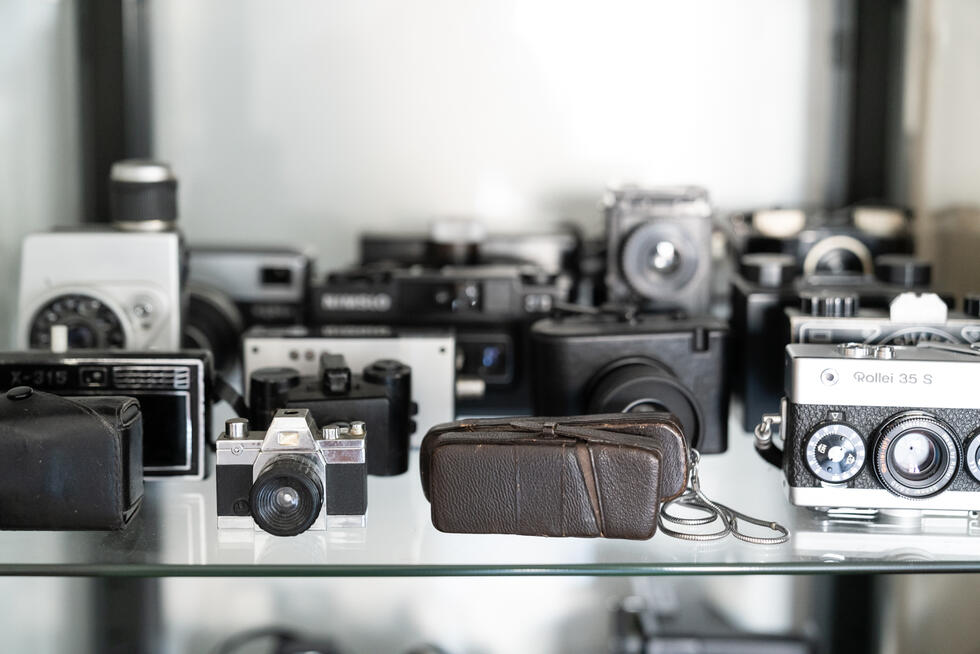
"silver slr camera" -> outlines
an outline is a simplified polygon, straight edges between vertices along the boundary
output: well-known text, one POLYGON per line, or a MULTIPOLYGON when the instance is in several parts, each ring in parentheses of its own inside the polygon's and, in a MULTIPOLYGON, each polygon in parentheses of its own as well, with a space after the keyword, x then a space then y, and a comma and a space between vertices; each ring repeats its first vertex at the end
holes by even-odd
POLYGON ((180 235, 175 228, 177 181, 168 164, 139 160, 130 160, 114 163, 110 177, 112 225, 98 228, 63 230, 28 235, 23 241, 19 294, 17 339, 20 348, 51 349, 53 326, 67 327, 67 348, 74 349, 176 350, 181 346, 182 248, 180 235))
POLYGON ((980 394, 980 352, 966 345, 924 343, 915 347, 852 343, 844 344, 791 344, 786 349, 786 387, 780 416, 766 416, 756 431, 756 449, 770 462, 783 467, 789 500, 795 505, 825 509, 908 509, 938 511, 970 511, 980 509, 980 394), (782 451, 773 446, 771 423, 781 423, 782 451))
POLYGON ((337 423, 318 428, 307 409, 282 409, 276 413, 267 431, 249 431, 248 420, 241 418, 230 419, 216 444, 216 496, 218 527, 260 529, 276 536, 295 536, 310 529, 323 530, 332 527, 364 527, 367 507, 366 429, 363 422, 337 423))

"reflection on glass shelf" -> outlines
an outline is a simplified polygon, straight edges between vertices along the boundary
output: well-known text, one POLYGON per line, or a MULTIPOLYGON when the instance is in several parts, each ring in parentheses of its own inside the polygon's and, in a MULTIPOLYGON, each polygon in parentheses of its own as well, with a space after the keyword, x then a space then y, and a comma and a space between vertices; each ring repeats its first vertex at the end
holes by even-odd
POLYGON ((751 438, 734 429, 727 454, 706 456, 702 462, 702 484, 708 496, 749 514, 780 522, 792 530, 792 540, 782 545, 758 546, 732 539, 701 543, 676 540, 661 533, 647 541, 444 534, 431 527, 428 504, 421 491, 416 453, 408 473, 394 478, 370 478, 367 526, 305 533, 295 538, 275 538, 259 530, 217 528, 213 480, 156 482, 147 484, 143 509, 131 525, 122 532, 0 532, 0 574, 87 575, 209 575, 382 576, 512 574, 653 574, 770 573, 938 570, 980 570, 980 544, 975 517, 890 518, 872 523, 847 516, 829 517, 794 508, 786 501, 780 472, 754 454, 751 438))

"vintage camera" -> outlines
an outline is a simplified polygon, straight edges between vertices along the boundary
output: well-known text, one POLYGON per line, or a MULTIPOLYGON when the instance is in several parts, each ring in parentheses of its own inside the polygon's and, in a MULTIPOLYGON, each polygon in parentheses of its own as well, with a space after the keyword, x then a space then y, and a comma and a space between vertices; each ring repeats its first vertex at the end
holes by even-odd
POLYGON ((638 305, 645 308, 682 310, 692 315, 705 314, 710 302, 712 210, 707 192, 699 187, 669 187, 648 189, 635 186, 623 186, 608 190, 603 202, 606 225, 607 251, 606 300, 613 303, 638 305))
POLYGON ((249 431, 249 420, 241 418, 227 420, 225 430, 216 441, 216 503, 219 528, 248 528, 261 529, 275 536, 296 536, 310 529, 322 530, 330 526, 363 526, 367 509, 366 424, 359 421, 318 427, 308 409, 284 409, 277 411, 266 431, 249 431))
POLYGON ((770 209, 735 215, 732 219, 735 244, 740 254, 767 252, 788 254, 795 259, 803 275, 873 275, 875 257, 887 254, 912 254, 914 245, 909 211, 889 206, 859 205, 834 211, 806 211, 798 209, 770 209))
POLYGON ((630 318, 612 314, 542 319, 533 325, 531 333, 534 372, 533 383, 533 410, 536 415, 569 415, 622 412, 665 411, 677 416, 691 445, 703 453, 723 452, 727 447, 728 388, 727 381, 728 331, 725 322, 711 318, 686 318, 657 314, 640 315, 630 318))
POLYGON ((549 232, 500 234, 488 233, 484 224, 476 220, 457 219, 434 221, 428 234, 365 233, 360 236, 360 264, 367 265, 388 263, 409 266, 478 265, 499 264, 532 265, 549 274, 577 273, 582 236, 571 225, 549 232))
POLYGON ((463 403, 464 410, 502 409, 517 413, 526 410, 528 405, 527 332, 530 322, 546 315, 555 307, 568 300, 572 281, 565 275, 552 275, 532 266, 498 264, 471 266, 446 266, 441 268, 372 266, 329 275, 323 285, 313 290, 312 320, 316 325, 369 324, 453 327, 456 336, 457 358, 456 370, 461 377, 478 377, 485 385, 485 394, 470 404, 463 403))
POLYGON ((308 298, 311 265, 309 257, 298 251, 285 248, 194 247, 189 252, 188 310, 184 330, 185 346, 211 350, 215 357, 216 369, 226 371, 232 369, 240 360, 241 335, 244 330, 255 325, 279 326, 304 324, 308 298))
POLYGON ((380 358, 398 360, 412 369, 414 378, 426 381, 412 385, 412 400, 418 408, 416 435, 423 434, 432 426, 456 419, 456 340, 450 330, 376 325, 336 325, 313 329, 302 327, 271 328, 257 327, 248 330, 243 337, 245 394, 249 393, 249 379, 253 371, 266 367, 289 366, 304 376, 319 374, 320 354, 333 352, 342 355, 352 369, 363 369, 380 358))
POLYGON ((859 342, 871 344, 914 345, 920 342, 971 343, 980 341, 980 296, 969 296, 964 300, 964 313, 950 312, 945 299, 934 293, 902 293, 892 300, 887 311, 879 309, 861 309, 859 295, 819 291, 802 296, 800 309, 786 308, 789 321, 791 342, 810 343, 834 343, 859 342))
POLYGON ((279 409, 292 408, 309 409, 314 420, 320 424, 357 420, 365 422, 371 430, 371 436, 367 441, 367 458, 368 472, 373 475, 397 475, 407 471, 410 439, 416 428, 413 418, 416 408, 411 401, 411 368, 397 361, 388 359, 377 360, 365 367, 362 375, 354 375, 342 355, 321 353, 318 374, 304 377, 294 368, 280 367, 258 369, 250 375, 249 414, 254 425, 264 429, 279 409))
POLYGON ((181 238, 175 228, 177 182, 168 164, 130 159, 113 164, 110 181, 113 224, 109 227, 77 230, 62 230, 28 235, 23 241, 19 296, 17 337, 20 348, 50 349, 52 325, 65 325, 68 329, 68 346, 72 349, 176 350, 181 344, 183 260, 181 238))
POLYGON ((783 442, 781 456, 772 443, 771 431, 764 426, 758 427, 756 446, 769 461, 783 466, 789 500, 797 506, 828 508, 946 510, 970 511, 980 509, 980 405, 975 394, 980 377, 980 352, 968 346, 925 343, 915 347, 853 343, 845 344, 792 344, 786 348, 786 393, 782 404, 781 427, 783 442))
POLYGON ((210 394, 212 371, 210 353, 203 351, 149 352, 74 350, 66 353, 22 351, 0 353, 0 391, 23 385, 62 396, 126 396, 138 399, 143 418, 143 469, 146 479, 180 478, 203 479, 206 475, 205 448, 210 441, 210 394))
POLYGON ((733 391, 742 400, 744 428, 751 431, 757 416, 774 408, 782 392, 783 347, 790 342, 790 329, 786 309, 806 303, 807 311, 847 314, 857 302, 863 308, 886 310, 896 297, 905 292, 928 292, 931 278, 931 264, 905 255, 884 255, 875 259, 875 276, 845 274, 800 276, 796 260, 790 255, 775 253, 758 253, 741 256, 740 272, 732 278, 732 308, 731 323, 735 341, 733 367, 733 391), (852 300, 833 301, 835 297, 852 300))

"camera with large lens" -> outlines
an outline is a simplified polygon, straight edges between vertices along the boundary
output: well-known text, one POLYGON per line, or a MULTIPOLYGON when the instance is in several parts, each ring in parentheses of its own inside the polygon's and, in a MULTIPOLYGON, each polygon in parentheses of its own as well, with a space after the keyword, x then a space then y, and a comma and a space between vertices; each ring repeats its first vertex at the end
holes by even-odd
POLYGON ((177 181, 167 163, 129 159, 113 164, 110 179, 112 224, 101 228, 62 230, 28 235, 23 241, 19 296, 17 337, 20 348, 50 349, 52 326, 66 326, 69 349, 174 350, 180 348, 184 259, 180 234, 175 230, 177 181))
POLYGON ((873 275, 875 257, 886 254, 912 254, 914 245, 909 211, 894 207, 870 205, 858 205, 834 211, 806 211, 798 209, 770 209, 735 215, 732 220, 736 248, 742 254, 767 252, 785 254, 793 257, 803 275, 873 275))
POLYGON ((225 431, 216 441, 216 503, 219 528, 259 528, 275 536, 296 536, 308 530, 323 530, 331 526, 363 526, 367 508, 366 429, 364 422, 337 423, 318 427, 308 409, 283 409, 276 412, 266 431, 250 431, 248 419, 237 418, 227 421, 225 431))
MULTIPOLYGON (((923 293, 930 291, 932 264, 908 255, 881 255, 874 260, 874 274, 801 275, 796 257, 780 253, 754 253, 741 256, 739 271, 732 278, 731 307, 731 324, 735 343, 733 365, 733 391, 741 399, 744 409, 744 429, 751 430, 758 415, 773 409, 782 393, 784 346, 790 342, 790 310, 800 306, 805 313, 834 319, 848 317, 859 309, 887 312, 894 299, 906 292, 923 293)), ((952 298, 941 296, 942 301, 951 304, 952 298)), ((929 316, 921 315, 920 319, 928 320, 929 316)))
POLYGON ((662 314, 626 315, 606 314, 559 317, 535 322, 531 331, 534 373, 533 406, 536 415, 568 415, 655 411, 668 412, 677 417, 690 444, 704 454, 722 452, 727 448, 727 420, 729 396, 727 380, 728 332, 725 322, 711 318, 688 318, 662 314))
POLYGON ((184 346, 211 350, 214 356, 216 369, 230 372, 240 361, 242 332, 253 326, 291 326, 305 323, 311 264, 309 257, 304 253, 288 248, 232 247, 192 247, 189 252, 188 305, 184 329, 184 346))
POLYGON ((786 349, 786 385, 781 414, 782 451, 776 449, 767 426, 757 428, 756 446, 768 461, 782 466, 790 501, 795 505, 831 509, 905 509, 970 511, 980 509, 980 405, 976 393, 980 377, 980 353, 969 346, 923 343, 916 347, 851 343, 847 344, 791 344, 786 349))
POLYGON ((644 188, 636 186, 623 186, 608 190, 603 203, 606 223, 607 252, 606 299, 613 303, 638 305, 650 309, 682 310, 691 315, 705 314, 709 306, 711 281, 711 255, 712 210, 707 192, 699 187, 644 188))
POLYGON ((411 400, 411 368, 398 361, 387 359, 376 360, 365 367, 361 375, 353 374, 343 355, 325 353, 320 354, 318 375, 302 376, 295 368, 283 367, 260 368, 251 374, 249 388, 249 415, 254 426, 265 429, 280 409, 302 408, 309 410, 313 420, 320 424, 361 420, 370 428, 371 435, 367 440, 367 469, 370 474, 383 476, 403 474, 407 469, 410 438, 416 427, 413 417, 417 410, 411 400))

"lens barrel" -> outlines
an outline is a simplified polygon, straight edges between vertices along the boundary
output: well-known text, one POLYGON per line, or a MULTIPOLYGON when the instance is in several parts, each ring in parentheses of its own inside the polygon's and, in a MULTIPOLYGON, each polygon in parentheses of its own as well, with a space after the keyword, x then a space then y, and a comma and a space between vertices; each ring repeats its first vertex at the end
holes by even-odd
POLYGON ((879 430, 879 435, 875 447, 875 470, 879 480, 888 490, 899 496, 915 499, 933 496, 945 489, 955 476, 962 454, 960 442, 952 428, 935 416, 922 412, 904 412, 891 417, 879 430))
POLYGON ((252 516, 258 526, 269 533, 278 536, 295 536, 308 530, 319 517, 324 501, 324 489, 317 468, 308 457, 285 455, 274 460, 262 471, 251 487, 249 500, 252 516))

